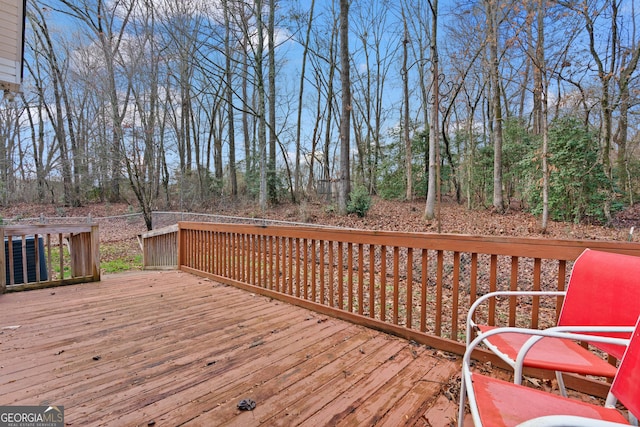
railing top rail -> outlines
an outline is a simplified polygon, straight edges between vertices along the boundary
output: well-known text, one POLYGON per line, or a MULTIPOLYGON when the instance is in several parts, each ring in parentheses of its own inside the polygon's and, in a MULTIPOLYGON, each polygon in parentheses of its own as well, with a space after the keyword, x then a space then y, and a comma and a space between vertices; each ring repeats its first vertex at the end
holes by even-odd
POLYGON ((178 223, 179 229, 207 230, 268 236, 327 240, 344 243, 366 244, 406 247, 418 249, 440 250, 548 259, 573 260, 585 249, 589 248, 640 256, 640 243, 612 241, 582 240, 470 235, 384 231, 356 229, 341 229, 294 226, 247 225, 239 224, 191 222, 183 221, 178 223))
POLYGON ((141 234, 140 237, 143 238, 149 238, 158 236, 177 232, 179 228, 177 223, 172 225, 152 230, 141 234))
POLYGON ((76 233, 91 232, 98 224, 33 224, 29 225, 14 225, 0 226, 4 233, 5 236, 18 236, 38 234, 76 233))

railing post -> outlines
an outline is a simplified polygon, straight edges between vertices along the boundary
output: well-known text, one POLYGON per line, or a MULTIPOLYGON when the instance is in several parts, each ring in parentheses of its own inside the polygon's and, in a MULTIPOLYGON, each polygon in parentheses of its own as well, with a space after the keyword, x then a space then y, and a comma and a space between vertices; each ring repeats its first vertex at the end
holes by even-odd
POLYGON ((180 270, 183 264, 184 259, 183 258, 183 228, 180 222, 178 222, 177 239, 177 269, 180 270))
POLYGON ((5 256, 6 258, 4 240, 5 232, 5 228, 2 226, 0 226, 0 240, 2 241, 2 245, 0 245, 0 294, 6 293, 6 267, 5 256))
POLYGON ((99 281, 101 276, 100 265, 100 247, 99 228, 98 224, 92 224, 91 228, 90 243, 91 247, 90 252, 91 250, 92 273, 94 281, 99 281))

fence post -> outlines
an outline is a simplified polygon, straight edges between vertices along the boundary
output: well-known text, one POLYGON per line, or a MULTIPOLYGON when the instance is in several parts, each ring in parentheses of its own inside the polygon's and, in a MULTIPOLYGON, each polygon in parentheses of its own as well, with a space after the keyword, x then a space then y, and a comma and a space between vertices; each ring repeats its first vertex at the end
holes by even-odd
POLYGON ((179 271, 184 263, 184 257, 183 236, 184 235, 183 228, 181 222, 178 222, 177 239, 177 268, 179 271))
POLYGON ((0 226, 0 240, 2 241, 2 245, 0 245, 0 294, 6 293, 6 267, 5 256, 6 258, 4 241, 5 229, 3 226, 0 226))
POLYGON ((92 264, 92 272, 93 280, 99 281, 101 277, 100 264, 100 246, 99 227, 97 223, 93 223, 91 227, 90 240, 91 250, 90 248, 91 255, 90 259, 92 264))

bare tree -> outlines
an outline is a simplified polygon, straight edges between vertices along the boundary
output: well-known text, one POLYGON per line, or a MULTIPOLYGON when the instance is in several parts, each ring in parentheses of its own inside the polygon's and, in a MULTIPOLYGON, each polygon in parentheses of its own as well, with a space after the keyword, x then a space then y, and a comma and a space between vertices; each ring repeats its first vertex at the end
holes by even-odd
POLYGON ((228 0, 222 0, 223 7, 225 34, 224 39, 225 61, 225 86, 227 106, 228 124, 227 128, 229 143, 229 167, 231 187, 231 194, 237 197, 238 191, 235 154, 236 148, 235 143, 234 102, 233 78, 232 69, 231 30, 231 24, 228 0))
POLYGON ((257 36, 256 45, 254 51, 255 82, 257 90, 258 103, 257 108, 258 132, 258 151, 260 170, 260 180, 259 203, 261 211, 265 211, 267 207, 268 189, 267 181, 268 177, 267 144, 266 128, 267 124, 266 120, 266 96, 264 84, 265 82, 263 75, 264 59, 264 25, 262 17, 263 4, 262 0, 254 0, 254 9, 256 21, 256 30, 257 36))
POLYGON ((337 201, 338 211, 342 214, 346 214, 347 210, 347 205, 350 192, 350 120, 352 107, 351 103, 349 37, 349 0, 340 0, 340 28, 339 32, 340 38, 340 77, 342 93, 340 127, 340 173, 338 195, 337 201))
POLYGON ((102 0, 82 0, 78 1, 60 0, 64 7, 63 12, 82 23, 93 34, 103 56, 105 71, 105 93, 110 105, 110 116, 112 127, 112 134, 110 163, 111 173, 110 180, 109 199, 113 201, 120 201, 120 188, 122 157, 121 148, 123 132, 122 124, 126 111, 130 94, 130 88, 124 88, 123 92, 119 88, 116 76, 116 69, 119 50, 126 33, 126 30, 137 0, 113 3, 102 0))
MULTIPOLYGON (((61 172, 63 180, 63 197, 65 206, 79 206, 79 188, 74 183, 69 148, 66 143, 69 136, 73 155, 76 148, 74 128, 72 120, 71 109, 63 66, 58 56, 58 49, 55 49, 46 20, 41 8, 32 8, 34 12, 28 12, 27 14, 37 40, 39 49, 45 53, 43 58, 48 65, 51 76, 50 84, 53 91, 53 112, 50 103, 44 103, 50 122, 55 131, 60 157, 61 172)), ((44 86, 40 94, 44 96, 44 86)))
MULTIPOLYGON (((310 42, 312 25, 314 21, 315 0, 311 0, 307 22, 305 37, 301 42, 303 46, 303 52, 300 76, 298 99, 297 118, 296 122, 295 151, 296 154, 294 170, 294 198, 297 198, 300 192, 301 173, 300 169, 302 148, 301 145, 303 104, 306 74, 307 59, 309 52, 309 46, 310 42)), ((313 154, 310 159, 313 163, 313 154)), ((314 146, 311 153, 315 150, 314 146)))
MULTIPOLYGON (((581 18, 588 40, 589 54, 595 66, 600 88, 599 104, 601 117, 600 126, 600 139, 602 150, 602 163, 606 174, 613 184, 615 178, 611 160, 612 154, 612 143, 616 137, 618 144, 617 163, 621 189, 626 186, 626 169, 625 162, 627 121, 629 104, 628 87, 630 79, 637 67, 640 56, 640 45, 635 38, 635 23, 631 24, 633 37, 628 45, 624 45, 622 34, 628 31, 623 28, 623 15, 620 9, 622 2, 618 0, 586 1, 571 2, 560 0, 555 1, 581 18), (617 136, 613 134, 614 120, 614 111, 620 107, 617 136), (599 35, 602 34, 603 28, 607 28, 606 32, 609 36, 605 40, 605 45, 601 44, 599 35), (620 92, 616 95, 616 80, 620 92), (602 22, 607 18, 609 22, 602 22)), ((604 205, 604 214, 611 221, 611 204, 613 197, 613 189, 611 189, 604 205)))
MULTIPOLYGON (((429 220, 436 216, 436 202, 439 207, 440 189, 440 165, 439 110, 440 106, 439 97, 439 86, 440 80, 437 34, 438 0, 429 0, 432 16, 432 26, 430 46, 430 50, 432 66, 432 84, 433 102, 431 108, 431 116, 429 126, 429 163, 428 184, 427 199, 425 209, 425 218, 429 220)), ((440 218, 438 214, 438 230, 440 227, 440 218)))
POLYGON ((152 210, 156 194, 154 190, 155 177, 159 175, 157 157, 160 153, 156 141, 158 121, 160 83, 159 79, 161 56, 155 37, 156 13, 153 2, 146 0, 137 11, 137 24, 127 43, 123 45, 128 61, 125 67, 130 84, 134 105, 129 115, 131 122, 127 123, 128 132, 124 135, 122 150, 126 154, 123 159, 128 181, 141 209, 147 229, 152 230, 152 210))
POLYGON ((409 95, 408 54, 409 34, 404 5, 401 10, 404 33, 404 37, 402 42, 403 46, 402 68, 401 71, 403 83, 403 134, 405 146, 406 189, 406 193, 405 198, 410 201, 413 199, 412 150, 409 127, 410 122, 409 113, 409 95))
POLYGON ((498 0, 484 0, 486 19, 486 26, 489 55, 489 73, 492 93, 491 100, 491 110, 493 115, 492 128, 492 136, 494 151, 493 192, 493 206, 496 211, 500 213, 504 213, 504 205, 502 189, 502 144, 503 140, 502 123, 501 85, 500 76, 500 65, 498 51, 499 29, 499 15, 498 0))
MULTIPOLYGON (((6 100, 0 100, 0 205, 7 206, 10 200, 10 195, 16 191, 16 166, 12 160, 18 148, 20 131, 18 118, 20 111, 15 102, 10 102, 6 100)), ((36 128, 32 125, 32 136, 36 128)))

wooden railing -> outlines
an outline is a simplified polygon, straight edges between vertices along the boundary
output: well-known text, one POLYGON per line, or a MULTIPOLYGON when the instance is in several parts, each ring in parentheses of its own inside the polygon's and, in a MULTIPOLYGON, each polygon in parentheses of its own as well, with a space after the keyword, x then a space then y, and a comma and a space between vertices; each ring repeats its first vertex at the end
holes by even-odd
POLYGON ((140 235, 140 243, 143 255, 143 269, 148 270, 157 270, 174 269, 178 268, 178 227, 177 224, 146 232, 140 235))
MULTIPOLYGON (((444 350, 462 354, 464 350, 465 317, 469 306, 479 295, 498 290, 564 290, 572 263, 585 248, 589 248, 640 256, 639 243, 473 236, 276 226, 257 226, 179 222, 178 261, 180 269, 351 321, 388 332, 444 350)), ((555 323, 561 304, 561 298, 510 298, 491 302, 477 315, 490 324, 545 328, 555 323)), ((488 353, 479 357, 496 362, 488 353)))
POLYGON ((99 235, 98 224, 59 224, 57 225, 13 225, 0 227, 0 237, 4 244, 0 246, 0 293, 14 291, 94 281, 100 281, 99 235))

